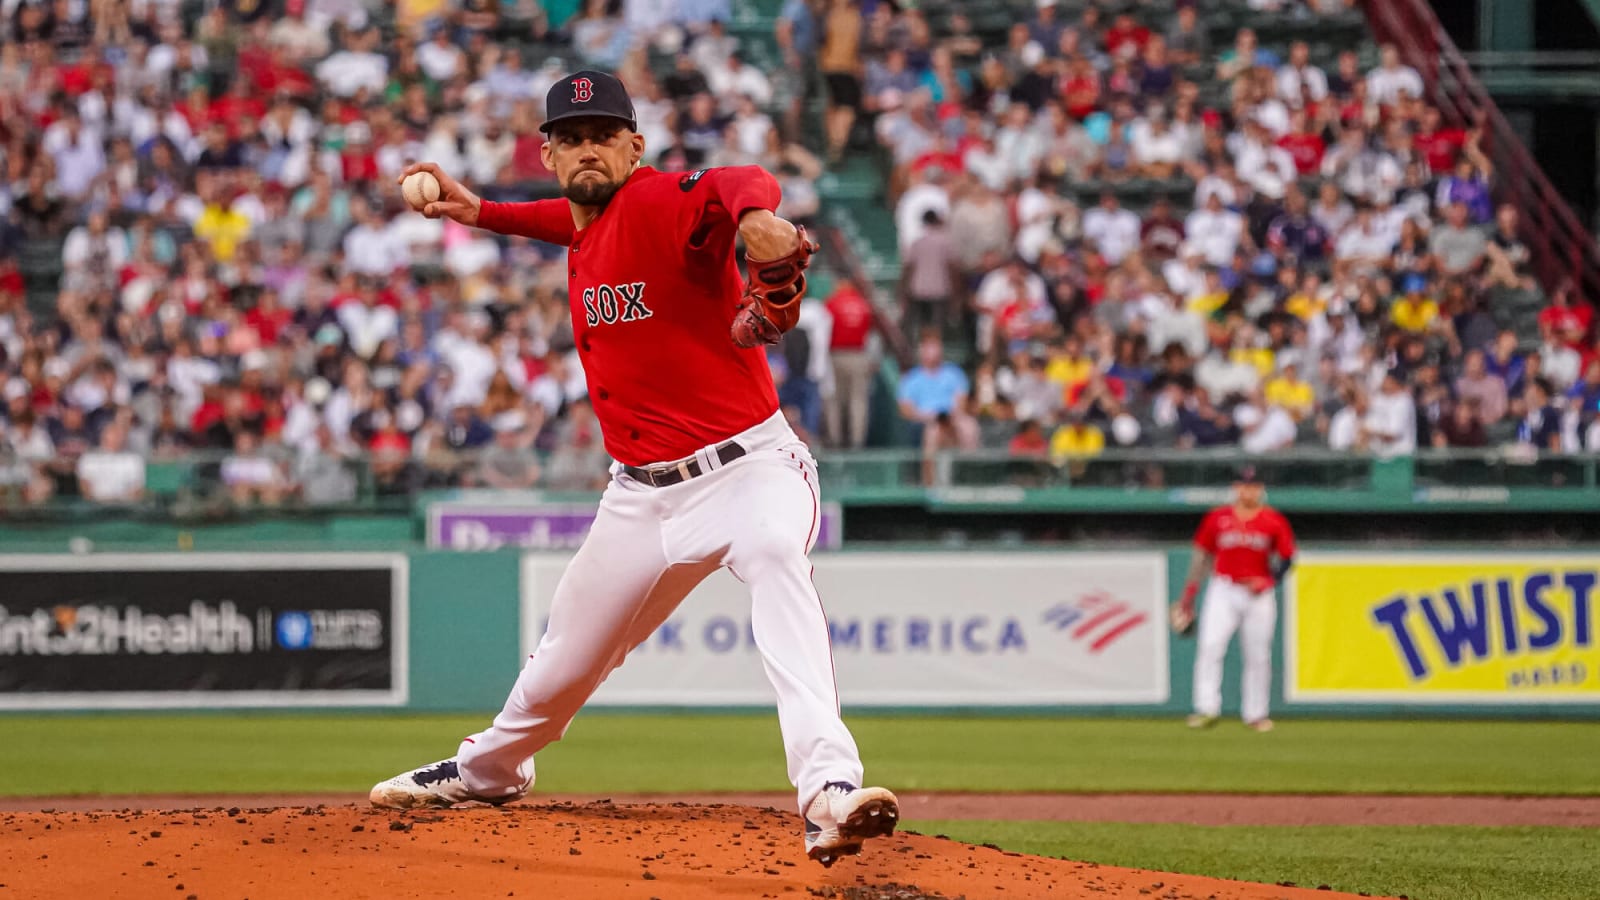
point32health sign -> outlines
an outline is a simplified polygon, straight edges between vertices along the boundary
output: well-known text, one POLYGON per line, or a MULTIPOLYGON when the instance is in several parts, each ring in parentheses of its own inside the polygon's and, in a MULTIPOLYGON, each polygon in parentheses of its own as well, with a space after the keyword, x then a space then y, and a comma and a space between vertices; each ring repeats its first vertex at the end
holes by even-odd
MULTIPOLYGON (((528 550, 575 550, 588 534, 596 515, 597 503, 559 503, 511 498, 501 500, 471 501, 442 501, 429 504, 427 520, 427 543, 430 548, 470 551, 479 551, 513 547, 528 550)), ((826 550, 838 549, 842 540, 842 506, 836 502, 823 502, 815 549, 826 550)))
POLYGON ((1297 561, 1287 594, 1286 694, 1290 701, 1431 704, 1482 703, 1600 703, 1600 655, 1596 649, 1596 598, 1600 572, 1600 554, 1428 553, 1305 553, 1297 561))
POLYGON ((253 707, 398 706, 407 701, 407 560, 402 554, 281 553, 69 554, 0 556, 0 709, 119 709, 253 707))
MULTIPOLYGON (((845 705, 904 707, 1022 707, 1162 703, 1169 695, 1165 553, 844 553, 820 555, 815 561, 814 582, 824 604, 838 689, 845 705)), ((771 706, 773 698, 752 633, 750 589, 721 569, 695 588, 672 615, 607 678, 590 702, 602 706, 771 706)), ((532 552, 522 558, 522 620, 524 653, 533 653, 544 632, 556 586, 570 556, 532 552)))

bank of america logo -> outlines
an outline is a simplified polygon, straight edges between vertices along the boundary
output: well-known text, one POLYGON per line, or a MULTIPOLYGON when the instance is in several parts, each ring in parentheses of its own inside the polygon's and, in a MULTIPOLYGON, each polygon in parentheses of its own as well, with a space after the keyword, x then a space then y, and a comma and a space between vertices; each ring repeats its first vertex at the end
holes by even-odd
POLYGON ((1060 602, 1046 610, 1043 615, 1043 621, 1061 631, 1067 631, 1069 639, 1087 644, 1090 653, 1098 653, 1118 640, 1148 619, 1148 615, 1104 592, 1091 592, 1073 600, 1060 602))

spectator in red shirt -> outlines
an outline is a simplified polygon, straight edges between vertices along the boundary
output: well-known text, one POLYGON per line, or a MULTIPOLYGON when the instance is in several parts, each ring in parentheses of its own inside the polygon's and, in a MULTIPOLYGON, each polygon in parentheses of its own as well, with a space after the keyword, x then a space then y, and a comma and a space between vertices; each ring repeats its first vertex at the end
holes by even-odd
MULTIPOLYGON (((1572 349, 1581 351, 1593 319, 1593 309, 1586 304, 1572 305, 1570 298, 1570 291, 1564 287, 1551 296, 1551 305, 1540 312, 1537 319, 1541 334, 1547 342, 1552 343, 1559 341, 1572 349)), ((1503 205, 1502 214, 1509 208, 1503 205)), ((1516 211, 1510 208, 1513 217, 1516 211)))
POLYGON ((865 445, 870 394, 873 378, 873 361, 867 345, 874 327, 873 307, 852 279, 845 278, 825 303, 832 320, 830 349, 835 378, 835 389, 826 406, 828 436, 836 445, 856 449, 865 445))
POLYGON ((192 133, 198 133, 204 130, 211 120, 212 109, 208 89, 202 85, 195 85, 174 109, 186 120, 192 133))
MULTIPOLYGON (((306 97, 313 92, 315 85, 314 79, 305 69, 295 65, 287 48, 281 45, 273 44, 266 60, 250 69, 248 74, 261 94, 287 94, 297 97, 306 97)), ((244 59, 241 54, 241 66, 244 59)))
POLYGON ((1449 174, 1466 143, 1466 132, 1462 129, 1443 126, 1441 113, 1437 107, 1429 106, 1424 109, 1419 129, 1414 139, 1414 147, 1426 160, 1431 171, 1436 175, 1449 174))
POLYGON ((277 342, 280 334, 292 321, 293 312, 282 307, 276 292, 269 289, 261 292, 254 307, 245 316, 246 324, 256 331, 262 346, 271 346, 277 342))
POLYGON ((1064 105, 1069 116, 1080 121, 1098 109, 1101 95, 1101 80, 1088 59, 1080 57, 1073 62, 1069 76, 1062 81, 1061 91, 1064 105))
POLYGON ((210 104, 210 117, 212 121, 224 123, 228 129, 229 136, 237 140, 247 123, 253 130, 256 122, 266 115, 267 105, 254 93, 252 83, 241 73, 235 73, 225 94, 210 104))
POLYGON ((1043 456, 1047 454, 1049 443, 1038 420, 1028 420, 1021 423, 1018 431, 1010 440, 1008 450, 1011 456, 1043 456))
POLYGON ((1317 175, 1320 171, 1326 148, 1325 142, 1317 130, 1313 129, 1311 120, 1304 109, 1298 109, 1291 112, 1290 119, 1290 131, 1278 140, 1277 144, 1290 155, 1300 176, 1309 177, 1317 175))
POLYGON ((355 122, 348 125, 345 132, 346 144, 340 155, 341 168, 344 182, 348 184, 369 183, 377 180, 379 175, 376 152, 372 143, 370 127, 364 122, 355 122))
POLYGON ((1116 17, 1111 28, 1105 34, 1105 46, 1108 53, 1114 56, 1125 55, 1132 57, 1142 53, 1151 36, 1149 29, 1139 25, 1132 14, 1122 13, 1116 17))

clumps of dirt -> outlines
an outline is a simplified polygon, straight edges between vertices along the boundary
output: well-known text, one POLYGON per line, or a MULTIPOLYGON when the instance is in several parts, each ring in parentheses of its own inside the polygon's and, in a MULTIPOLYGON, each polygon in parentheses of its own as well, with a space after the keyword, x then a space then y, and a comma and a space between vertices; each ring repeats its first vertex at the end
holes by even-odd
POLYGON ((319 896, 407 898, 541 896, 578 900, 700 900, 707 897, 814 897, 832 900, 952 900, 1005 897, 1033 900, 1123 897, 1165 900, 1305 900, 1352 895, 1140 871, 1030 856, 908 833, 868 842, 864 853, 823 869, 805 858, 799 817, 776 809, 723 804, 593 802, 398 813, 351 805, 221 806, 173 811, 16 812, 0 817, 0 869, 7 884, 0 897, 72 900, 99 896, 231 898, 299 900, 319 896))
POLYGON ((893 883, 863 887, 851 886, 840 888, 829 887, 809 889, 809 893, 813 896, 830 900, 966 900, 964 895, 952 898, 939 894, 926 893, 914 885, 904 885, 893 883))

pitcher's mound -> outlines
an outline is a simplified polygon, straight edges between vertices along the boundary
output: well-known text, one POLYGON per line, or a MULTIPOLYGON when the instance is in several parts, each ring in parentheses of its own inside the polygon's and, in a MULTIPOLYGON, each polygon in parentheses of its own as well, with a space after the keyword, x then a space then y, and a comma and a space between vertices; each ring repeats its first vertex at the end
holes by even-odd
POLYGON ((5 813, 0 821, 0 899, 109 897, 217 900, 316 900, 320 898, 548 898, 574 900, 825 897, 852 900, 949 900, 1130 897, 1163 900, 1218 898, 1325 898, 1351 895, 1124 869, 1016 854, 927 836, 901 835, 869 842, 864 854, 824 869, 804 857, 798 816, 770 809, 725 805, 591 803, 399 813, 344 806, 5 813))

